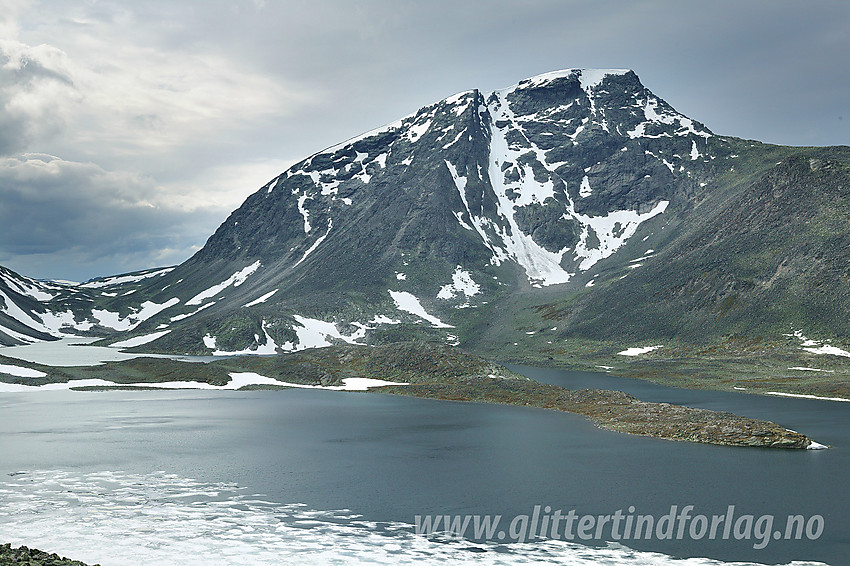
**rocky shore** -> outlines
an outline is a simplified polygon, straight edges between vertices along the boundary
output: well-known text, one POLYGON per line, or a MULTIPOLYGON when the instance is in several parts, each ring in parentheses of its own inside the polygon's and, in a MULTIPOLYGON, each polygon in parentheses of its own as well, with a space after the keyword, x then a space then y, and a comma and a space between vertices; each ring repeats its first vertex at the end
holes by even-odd
MULTIPOLYGON (((89 566, 82 562, 62 557, 54 553, 53 554, 23 546, 14 549, 9 543, 0 545, 0 566, 89 566)), ((100 566, 96 564, 92 566, 100 566)))

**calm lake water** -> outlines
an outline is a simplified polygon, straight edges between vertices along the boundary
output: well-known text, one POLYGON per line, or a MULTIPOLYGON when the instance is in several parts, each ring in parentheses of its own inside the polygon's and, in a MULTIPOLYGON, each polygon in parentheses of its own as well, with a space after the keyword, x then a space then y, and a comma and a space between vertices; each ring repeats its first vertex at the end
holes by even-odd
POLYGON ((374 394, 303 390, 245 392, 205 391, 145 391, 5 393, 0 401, 0 541, 39 546, 104 566, 123 564, 457 563, 488 564, 720 564, 733 561, 767 564, 814 561, 840 566, 850 559, 850 492, 846 485, 850 464, 850 404, 673 389, 607 375, 514 367, 536 379, 575 388, 598 387, 624 390, 645 400, 680 403, 773 420, 833 447, 826 451, 789 451, 719 447, 628 436, 598 429, 580 416, 526 408, 443 402, 374 394), (628 540, 625 547, 594 538, 585 545, 554 541, 503 544, 465 541, 435 541, 411 534, 415 515, 502 515, 505 529, 514 517, 533 514, 534 505, 579 514, 610 515, 619 510, 662 517, 674 506, 694 505, 693 515, 723 514, 733 504, 737 515, 775 515, 774 528, 784 529, 786 515, 823 516, 824 532, 815 540, 770 540, 764 549, 754 549, 755 540, 656 540, 628 540), (711 557, 707 561, 674 557, 711 557))

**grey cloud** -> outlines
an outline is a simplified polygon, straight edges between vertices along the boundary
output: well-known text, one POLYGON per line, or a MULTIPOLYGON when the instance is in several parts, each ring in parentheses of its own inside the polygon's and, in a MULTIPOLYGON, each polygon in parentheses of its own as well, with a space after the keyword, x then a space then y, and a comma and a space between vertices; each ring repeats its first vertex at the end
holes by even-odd
POLYGON ((41 277, 89 277, 87 270, 67 265, 69 259, 90 264, 110 262, 127 270, 149 267, 152 261, 180 261, 191 252, 192 246, 203 240, 226 215, 226 211, 214 210, 188 212, 153 205, 148 200, 156 190, 151 180, 130 174, 109 172, 91 163, 76 163, 41 154, 27 154, 0 160, 0 226, 0 245, 10 266, 40 264, 38 271, 26 274, 41 277), (65 269, 59 274, 56 269, 64 265, 65 269))

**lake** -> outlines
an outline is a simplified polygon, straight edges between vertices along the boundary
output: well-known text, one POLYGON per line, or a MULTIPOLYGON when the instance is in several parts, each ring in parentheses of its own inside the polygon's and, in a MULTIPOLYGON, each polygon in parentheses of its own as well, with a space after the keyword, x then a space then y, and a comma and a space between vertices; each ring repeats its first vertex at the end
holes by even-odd
POLYGON ((773 420, 833 447, 825 451, 791 451, 721 447, 630 436, 602 430, 577 415, 520 407, 446 402, 377 394, 306 390, 238 392, 218 391, 46 391, 0 394, 0 541, 34 546, 105 566, 127 564, 294 564, 303 563, 638 564, 715 565, 733 561, 767 564, 813 561, 839 566, 850 556, 850 491, 845 487, 850 465, 850 406, 846 403, 752 396, 734 393, 680 390, 607 375, 511 366, 533 378, 574 388, 599 387, 624 390, 648 401, 675 402, 773 420), (734 504, 736 517, 774 515, 773 530, 783 530, 788 515, 821 516, 823 529, 814 540, 775 540, 769 534, 744 540, 686 536, 615 541, 608 530, 583 541, 537 540, 528 542, 464 540, 412 535, 416 515, 502 515, 502 526, 529 524, 535 511, 548 522, 556 510, 584 515, 643 514, 659 520, 675 506, 678 512, 692 504, 692 515, 722 515, 734 504))

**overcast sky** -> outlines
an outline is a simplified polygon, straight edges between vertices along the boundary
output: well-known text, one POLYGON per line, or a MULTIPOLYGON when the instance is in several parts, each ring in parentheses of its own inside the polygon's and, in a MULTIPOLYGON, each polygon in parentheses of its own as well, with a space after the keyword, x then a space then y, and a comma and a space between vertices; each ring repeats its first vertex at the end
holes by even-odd
POLYGON ((543 72, 566 68, 631 68, 650 90, 717 133, 793 145, 850 145, 850 2, 845 0, 581 1, 559 0, 421 0, 234 0, 58 1, 0 0, 0 264, 29 276, 77 280, 181 262, 189 257, 244 198, 295 162, 323 148, 393 120, 450 94, 474 88, 491 91, 543 72))

